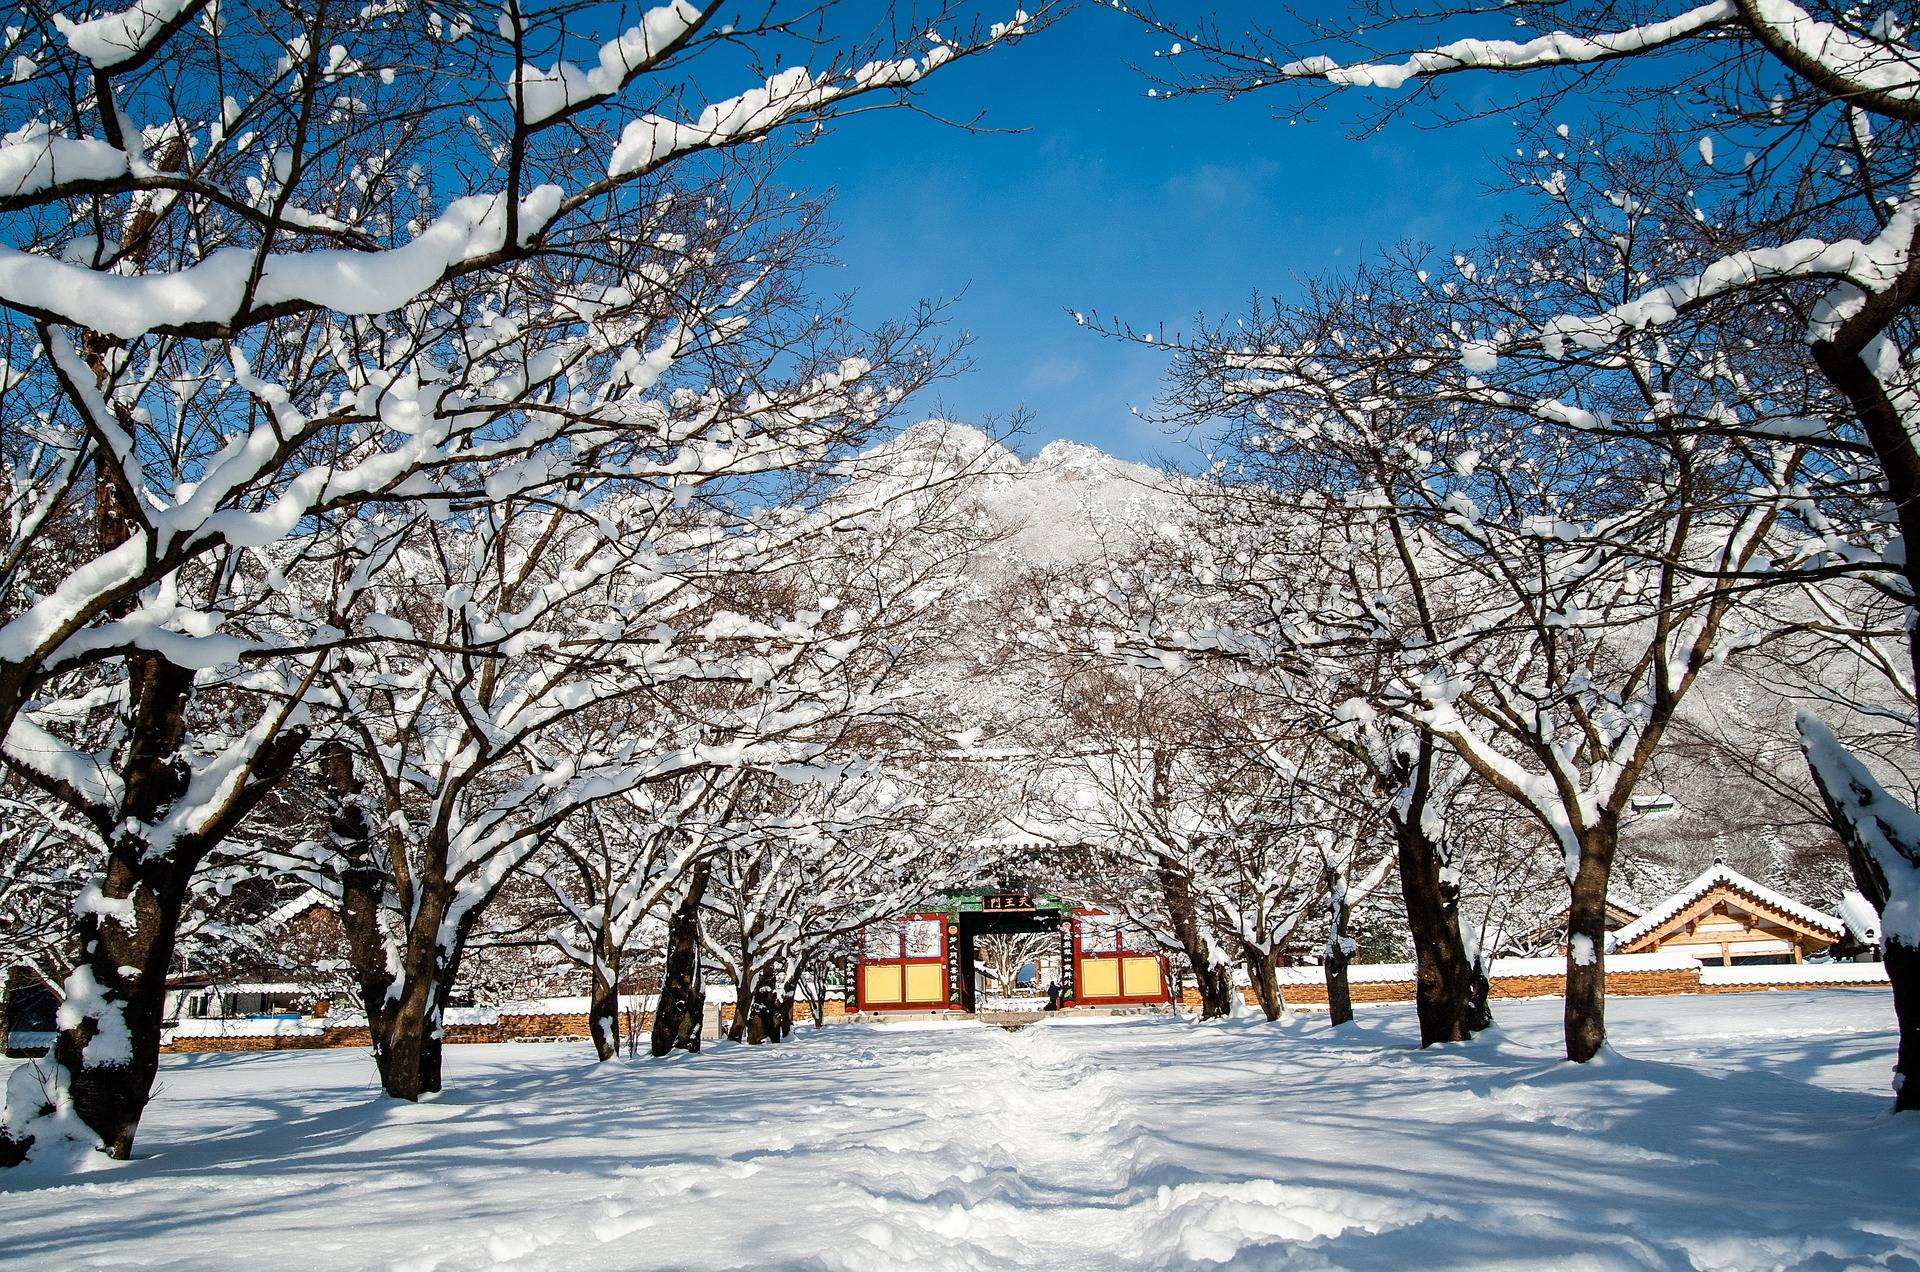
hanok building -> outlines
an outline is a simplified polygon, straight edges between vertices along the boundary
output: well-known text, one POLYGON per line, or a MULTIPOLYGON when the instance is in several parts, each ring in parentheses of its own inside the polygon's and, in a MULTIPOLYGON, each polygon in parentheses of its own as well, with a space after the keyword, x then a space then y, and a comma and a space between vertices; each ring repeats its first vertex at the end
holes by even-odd
MULTIPOLYGON (((1565 955, 1567 948, 1567 935, 1570 906, 1562 906, 1551 918, 1518 936, 1497 942, 1497 953, 1504 957, 1531 957, 1554 953, 1565 955)), ((1640 918, 1642 913, 1628 903, 1609 896, 1605 904, 1605 932, 1609 936, 1640 918)))
POLYGON ((1609 949, 1617 953, 1683 952, 1708 965, 1731 966, 1800 963, 1813 955, 1825 953, 1845 939, 1846 928, 1839 918, 1805 905, 1716 862, 1687 885, 1611 935, 1609 949))
POLYGON ((847 982, 849 1010, 861 1012, 934 1011, 972 1013, 989 1007, 978 968, 975 945, 984 937, 1014 933, 1053 934, 1055 950, 1036 959, 1042 978, 1056 985, 1059 1008, 1148 1008, 1170 1004, 1168 962, 1146 933, 1101 910, 1078 906, 1043 894, 974 891, 940 896, 922 910, 866 926, 847 982))

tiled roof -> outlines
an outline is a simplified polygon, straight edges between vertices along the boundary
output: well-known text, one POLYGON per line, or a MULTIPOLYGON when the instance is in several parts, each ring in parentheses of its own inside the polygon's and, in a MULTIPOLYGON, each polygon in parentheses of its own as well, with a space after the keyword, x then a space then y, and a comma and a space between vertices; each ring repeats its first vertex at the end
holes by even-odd
POLYGON ((1837 939, 1844 935, 1844 925, 1835 916, 1802 904, 1742 874, 1721 862, 1716 862, 1673 895, 1660 902, 1634 921, 1611 934, 1610 949, 1624 948, 1661 927, 1717 887, 1722 886, 1837 939))

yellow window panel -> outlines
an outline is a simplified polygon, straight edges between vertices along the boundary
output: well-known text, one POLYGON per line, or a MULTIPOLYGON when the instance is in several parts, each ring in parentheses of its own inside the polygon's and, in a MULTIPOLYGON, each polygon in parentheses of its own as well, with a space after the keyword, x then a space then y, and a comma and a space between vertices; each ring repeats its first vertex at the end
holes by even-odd
POLYGON ((1116 959, 1084 959, 1081 963, 1078 996, 1085 998, 1112 998, 1121 996, 1121 970, 1120 961, 1116 959))
POLYGON ((905 971, 905 1001, 918 1003, 925 1002, 944 1002, 946 998, 946 976, 944 964, 908 964, 905 971))
POLYGON ((1160 963, 1158 957, 1128 957, 1123 960, 1123 973, 1126 997, 1164 996, 1160 963))
POLYGON ((867 1004, 895 1004, 902 1001, 902 985, 901 968, 897 965, 868 966, 863 969, 863 998, 867 1004))

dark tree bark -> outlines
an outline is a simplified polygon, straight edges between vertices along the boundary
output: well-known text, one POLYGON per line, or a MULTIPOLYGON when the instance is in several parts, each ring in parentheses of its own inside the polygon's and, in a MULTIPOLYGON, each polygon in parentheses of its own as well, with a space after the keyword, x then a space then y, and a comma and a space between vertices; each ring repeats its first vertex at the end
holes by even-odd
POLYGON ((598 1059, 604 1062, 619 1055, 621 1033, 616 972, 611 985, 597 967, 592 978, 589 1007, 589 1026, 598 1059))
POLYGON ((1345 882, 1329 863, 1329 937, 1325 953, 1324 970, 1330 1025, 1335 1028, 1351 1022, 1353 1016, 1348 971, 1351 955, 1351 941, 1348 935, 1350 908, 1347 902, 1345 882))
MULTIPOLYGON (((1897 1044, 1894 1070, 1895 1112, 1920 1111, 1920 950, 1893 935, 1886 936, 1882 958, 1891 984, 1897 1027, 1897 1044)), ((1855 887, 1878 913, 1883 913, 1892 899, 1891 884, 1862 837, 1863 831, 1842 792, 1829 790, 1830 777, 1819 764, 1810 763, 1813 780, 1829 812, 1829 823, 1845 846, 1855 887)), ((1896 833, 1882 822, 1876 830, 1891 843, 1897 839, 1896 833)), ((1883 791, 1874 793, 1891 801, 1892 796, 1883 791)), ((1920 845, 1906 845, 1910 856, 1920 845)))
POLYGON ((1405 912, 1415 955, 1416 1007, 1423 1047, 1468 1040, 1492 1024, 1486 975, 1468 955, 1460 923, 1458 885, 1445 877, 1443 853, 1422 828, 1422 818, 1431 786, 1431 741, 1423 738, 1408 803, 1408 815, 1394 819, 1399 875, 1405 912))
POLYGON ((732 1037, 752 1045, 780 1042, 784 1036, 780 1022, 780 1000, 774 986, 771 969, 763 969, 755 978, 751 992, 744 997, 737 1007, 732 1037))
MULTIPOLYGON (((794 987, 788 987, 778 1000, 777 1022, 779 1030, 778 1037, 783 1041, 792 1034, 794 1027, 795 1011, 799 995, 794 987)), ((820 1016, 816 1014, 814 1027, 818 1028, 822 1022, 820 1016)))
POLYGON ((410 947, 402 993, 386 1014, 378 1052, 383 1088, 390 1097, 412 1101, 441 1090, 444 1049, 443 1018, 453 978, 453 968, 440 968, 430 954, 423 959, 410 947))
MULTIPOLYGON (((412 1101, 442 1089, 443 1023, 447 1001, 458 973, 457 956, 443 949, 437 937, 452 900, 450 888, 423 888, 403 950, 400 994, 383 1001, 378 1011, 369 1008, 369 1021, 374 1030, 375 1051, 385 1092, 392 1097, 412 1101)), ((465 921, 451 943, 456 951, 463 945, 465 921)))
POLYGON ((1580 862, 1573 881, 1569 913, 1564 1020, 1566 1058, 1581 1064, 1594 1057, 1605 1044, 1605 991, 1606 899, 1611 866, 1617 844, 1617 827, 1614 817, 1603 810, 1592 828, 1583 835, 1580 862))
MULTIPOLYGON (((128 1159, 158 1066, 167 977, 194 874, 210 853, 290 770, 306 740, 304 732, 286 731, 256 752, 245 786, 196 833, 156 850, 142 828, 160 822, 188 788, 191 774, 178 752, 187 728, 195 674, 151 653, 129 657, 127 742, 121 767, 124 795, 117 810, 91 807, 86 813, 107 840, 108 854, 98 898, 75 918, 76 963, 53 1052, 78 1116, 114 1159, 128 1159)), ((23 1161, 32 1141, 0 1138, 0 1166, 23 1161)))
POLYGON ((1277 978, 1276 955, 1270 951, 1264 951, 1249 943, 1242 942, 1242 959, 1262 1011, 1268 1021, 1278 1020, 1284 1013, 1286 1004, 1277 978))
POLYGON ((86 1051, 103 1029, 101 1020, 87 1015, 58 1032, 53 1052, 56 1063, 65 1071, 75 1111, 115 1159, 128 1160, 158 1066, 165 979, 171 965, 193 863, 167 858, 146 860, 144 839, 134 833, 116 836, 102 892, 109 900, 130 901, 131 924, 95 913, 80 914, 77 927, 80 954, 78 972, 89 977, 110 1011, 116 1004, 128 1034, 125 1062, 88 1062, 86 1051))
POLYGON ((1335 947, 1330 947, 1324 963, 1324 976, 1328 1002, 1330 1026, 1336 1028, 1351 1022, 1353 1018, 1352 1002, 1348 969, 1350 960, 1345 952, 1335 947))
POLYGON ((1201 928, 1189 878, 1175 866, 1164 862, 1157 869, 1174 933, 1194 973, 1201 1001, 1202 1020, 1232 1015, 1232 997, 1237 991, 1233 985, 1230 966, 1214 959, 1214 953, 1201 928))
POLYGON ((669 917, 665 969, 651 1029, 650 1053, 657 1058, 676 1050, 699 1052, 706 995, 700 972, 700 908, 711 869, 704 860, 695 864, 690 872, 687 889, 669 917))
POLYGON ((1895 1112, 1920 1111, 1920 949, 1891 938, 1885 946, 1883 958, 1892 987, 1898 1032, 1895 1072, 1895 1112))
POLYGON ((387 874, 375 860, 372 827, 360 798, 360 784, 350 748, 332 740, 321 747, 319 766, 328 801, 328 828, 332 846, 342 862, 342 923, 382 1085, 387 1096, 412 1101, 442 1089, 443 1017, 458 970, 458 953, 467 927, 478 913, 478 906, 463 919, 450 952, 442 947, 438 936, 453 899, 451 888, 429 877, 418 880, 406 940, 401 949, 398 995, 380 917, 387 886, 387 874))

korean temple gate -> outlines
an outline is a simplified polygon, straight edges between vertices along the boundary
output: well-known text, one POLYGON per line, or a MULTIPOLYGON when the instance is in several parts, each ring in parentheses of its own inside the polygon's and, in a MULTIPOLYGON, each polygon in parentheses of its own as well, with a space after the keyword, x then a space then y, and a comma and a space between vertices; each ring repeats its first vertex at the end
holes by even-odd
POLYGON ((1111 914, 1037 893, 976 891, 950 894, 931 900, 926 908, 866 926, 846 978, 848 1011, 976 1012, 979 1008, 975 950, 978 938, 996 934, 1036 932, 1057 934, 1057 954, 1043 962, 1056 964, 1061 1009, 1165 1006, 1170 1002, 1168 965, 1148 935, 1111 914))

